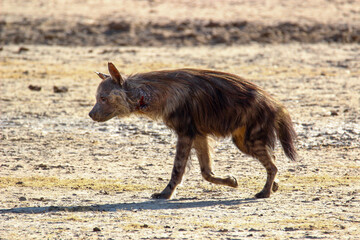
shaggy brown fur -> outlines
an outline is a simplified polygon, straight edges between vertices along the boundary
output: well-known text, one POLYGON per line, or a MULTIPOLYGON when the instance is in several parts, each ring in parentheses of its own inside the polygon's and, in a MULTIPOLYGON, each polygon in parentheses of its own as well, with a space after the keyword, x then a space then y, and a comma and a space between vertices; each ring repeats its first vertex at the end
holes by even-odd
POLYGON ((97 103, 89 114, 94 121, 106 121, 116 116, 125 116, 133 113, 145 115, 154 119, 162 119, 167 126, 175 131, 178 137, 175 160, 170 182, 162 192, 152 196, 156 198, 170 198, 183 176, 191 148, 195 149, 200 164, 202 176, 209 182, 235 187, 239 186, 233 176, 225 177, 219 177, 214 175, 210 158, 207 136, 212 135, 223 137, 231 136, 235 145, 244 153, 258 159, 267 170, 267 180, 263 190, 255 195, 259 198, 265 198, 270 196, 271 190, 276 191, 279 186, 274 182, 277 171, 273 150, 278 137, 286 154, 291 159, 295 159, 296 153, 293 142, 296 135, 288 112, 279 102, 257 86, 233 74, 208 70, 190 69, 183 69, 164 71, 157 71, 133 75, 124 79, 112 63, 108 64, 110 76, 98 72, 99 77, 103 79, 98 88, 96 97, 97 103))

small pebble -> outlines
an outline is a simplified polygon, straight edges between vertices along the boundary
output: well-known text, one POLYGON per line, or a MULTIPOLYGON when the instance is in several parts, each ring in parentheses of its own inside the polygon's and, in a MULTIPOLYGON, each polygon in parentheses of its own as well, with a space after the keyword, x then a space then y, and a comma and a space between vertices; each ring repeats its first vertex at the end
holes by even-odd
POLYGON ((29 49, 25 47, 20 47, 18 50, 19 55, 20 53, 29 51, 29 49))
POLYGON ((29 85, 28 88, 33 91, 39 91, 43 88, 42 87, 34 85, 29 85))
POLYGON ((338 115, 337 111, 331 111, 330 114, 332 116, 338 116, 338 115))
POLYGON ((54 86, 53 89, 55 93, 63 93, 68 92, 68 88, 63 86, 61 87, 54 86))

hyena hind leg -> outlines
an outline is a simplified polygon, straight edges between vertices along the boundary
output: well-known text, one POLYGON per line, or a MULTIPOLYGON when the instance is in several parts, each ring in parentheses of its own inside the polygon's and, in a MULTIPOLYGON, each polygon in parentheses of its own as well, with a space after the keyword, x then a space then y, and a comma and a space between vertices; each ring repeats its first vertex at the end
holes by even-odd
POLYGON ((224 185, 232 187, 237 187, 238 185, 236 178, 232 176, 222 177, 216 176, 212 171, 212 162, 209 155, 209 150, 207 138, 206 136, 197 136, 194 141, 194 143, 193 147, 195 148, 196 152, 199 162, 201 170, 202 175, 205 180, 210 182, 216 184, 224 185))
POLYGON ((276 176, 277 172, 277 168, 274 163, 275 158, 273 156, 272 151, 264 142, 260 140, 256 140, 250 143, 244 141, 246 128, 242 126, 233 132, 232 137, 234 143, 239 149, 241 151, 246 154, 250 155, 258 159, 265 168, 267 172, 267 180, 262 190, 254 196, 260 198, 266 198, 270 197, 271 190, 274 192, 278 190, 279 185, 277 180, 275 181, 276 176))
MULTIPOLYGON (((272 190, 274 192, 276 192, 279 188, 279 180, 276 175, 273 183, 272 190)), ((274 154, 272 154, 272 160, 275 165, 276 158, 274 154)))
POLYGON ((271 190, 277 190, 278 186, 276 182, 274 186, 274 184, 276 176, 278 170, 273 161, 271 152, 272 152, 269 147, 265 146, 261 143, 260 142, 262 141, 259 141, 255 142, 253 149, 252 147, 253 154, 261 163, 265 168, 267 172, 267 179, 262 191, 261 191, 255 195, 258 198, 266 198, 270 197, 271 190))

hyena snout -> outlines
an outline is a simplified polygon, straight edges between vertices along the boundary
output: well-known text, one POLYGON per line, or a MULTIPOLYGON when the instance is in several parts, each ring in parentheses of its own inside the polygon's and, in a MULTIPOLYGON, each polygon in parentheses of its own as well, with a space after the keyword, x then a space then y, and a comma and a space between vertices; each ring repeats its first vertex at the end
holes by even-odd
POLYGON ((94 110, 94 107, 89 113, 89 117, 93 120, 95 121, 99 121, 98 116, 97 117, 98 113, 97 115, 96 110, 94 110))
POLYGON ((96 104, 91 111, 89 113, 89 117, 93 120, 99 122, 106 121, 106 117, 104 116, 103 115, 96 106, 96 104))
POLYGON ((95 112, 94 114, 93 108, 89 113, 89 117, 94 120, 95 120, 94 118, 95 116, 95 112))
POLYGON ((95 121, 100 122, 104 122, 109 120, 117 115, 118 115, 118 111, 108 104, 104 106, 97 103, 89 113, 90 118, 91 118, 95 121))

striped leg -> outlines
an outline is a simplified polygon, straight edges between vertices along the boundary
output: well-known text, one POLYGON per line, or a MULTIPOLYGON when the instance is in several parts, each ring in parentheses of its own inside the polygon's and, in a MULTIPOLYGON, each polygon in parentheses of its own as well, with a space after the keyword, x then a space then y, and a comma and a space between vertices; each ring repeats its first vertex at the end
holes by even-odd
POLYGON ((192 138, 185 136, 179 136, 176 148, 176 154, 173 167, 171 178, 168 184, 164 190, 160 193, 156 193, 152 195, 152 198, 159 199, 170 199, 176 188, 181 182, 186 166, 192 145, 193 141, 192 138))
POLYGON ((270 197, 270 194, 272 189, 277 190, 278 186, 277 182, 274 187, 274 183, 277 172, 277 168, 274 163, 272 157, 272 151, 260 141, 256 141, 251 149, 253 156, 255 156, 261 163, 265 168, 267 172, 267 179, 262 191, 261 191, 255 195, 258 198, 266 198, 270 197))
POLYGON ((262 140, 249 140, 245 143, 245 134, 246 130, 245 126, 240 128, 239 128, 232 133, 233 143, 244 153, 250 155, 258 159, 265 168, 267 172, 267 179, 264 188, 260 192, 255 195, 258 198, 268 198, 270 195, 272 189, 275 192, 278 188, 278 184, 275 179, 277 172, 277 168, 274 163, 275 157, 272 153, 271 148, 267 146, 262 140))

